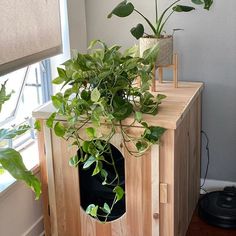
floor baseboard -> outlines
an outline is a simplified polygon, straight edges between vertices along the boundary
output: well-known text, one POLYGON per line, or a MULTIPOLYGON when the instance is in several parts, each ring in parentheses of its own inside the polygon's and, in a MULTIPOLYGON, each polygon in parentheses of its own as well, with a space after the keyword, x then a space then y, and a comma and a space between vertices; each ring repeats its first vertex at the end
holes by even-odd
POLYGON ((39 236, 44 235, 44 231, 43 216, 41 216, 24 234, 21 235, 24 236, 39 236))
MULTIPOLYGON (((229 186, 235 186, 236 188, 236 182, 224 181, 218 180, 206 179, 205 182, 204 186, 201 188, 205 190, 201 190, 200 193, 203 194, 207 192, 216 191, 222 190, 224 187, 229 186)), ((203 183, 203 179, 201 179, 201 184, 203 183)))

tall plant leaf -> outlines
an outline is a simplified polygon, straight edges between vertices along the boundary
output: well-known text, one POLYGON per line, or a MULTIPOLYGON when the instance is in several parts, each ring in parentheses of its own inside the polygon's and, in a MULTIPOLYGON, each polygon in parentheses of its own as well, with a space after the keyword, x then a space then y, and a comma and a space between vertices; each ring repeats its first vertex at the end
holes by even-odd
POLYGON ((144 32, 144 28, 142 24, 138 24, 137 26, 133 27, 130 31, 133 36, 137 39, 141 38, 143 36, 144 32))
POLYGON ((212 4, 213 4, 213 0, 204 0, 204 9, 209 10, 212 4))
POLYGON ((116 6, 108 16, 108 18, 111 18, 113 14, 119 17, 126 17, 130 15, 134 10, 134 7, 132 3, 131 2, 127 3, 127 0, 125 0, 123 1, 116 6))
POLYGON ((204 3, 203 0, 191 0, 194 4, 198 5, 202 5, 204 3))
POLYGON ((190 6, 178 5, 174 6, 172 9, 174 10, 172 11, 179 12, 189 12, 193 10, 195 10, 195 8, 190 6))

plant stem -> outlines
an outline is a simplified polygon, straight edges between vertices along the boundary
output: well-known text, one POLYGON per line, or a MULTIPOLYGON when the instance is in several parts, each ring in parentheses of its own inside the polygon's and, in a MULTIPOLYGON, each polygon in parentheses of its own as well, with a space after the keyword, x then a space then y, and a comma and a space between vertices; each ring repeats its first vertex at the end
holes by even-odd
POLYGON ((167 21, 174 12, 175 11, 172 11, 165 20, 161 26, 159 32, 161 33, 164 26, 167 21))
POLYGON ((164 25, 166 22, 165 20, 164 24, 162 24, 162 27, 161 26, 162 21, 165 14, 170 8, 178 2, 182 0, 178 0, 176 1, 170 5, 170 6, 166 8, 164 12, 161 14, 160 18, 157 23, 157 27, 155 31, 156 31, 156 34, 159 39, 161 35, 161 31, 160 28, 162 28, 164 27, 164 25))
POLYGON ((156 34, 156 30, 154 26, 152 24, 142 13, 135 9, 133 10, 136 12, 145 19, 145 20, 151 28, 154 34, 155 36, 156 34))
POLYGON ((155 0, 155 12, 156 22, 158 22, 158 11, 157 0, 155 0))

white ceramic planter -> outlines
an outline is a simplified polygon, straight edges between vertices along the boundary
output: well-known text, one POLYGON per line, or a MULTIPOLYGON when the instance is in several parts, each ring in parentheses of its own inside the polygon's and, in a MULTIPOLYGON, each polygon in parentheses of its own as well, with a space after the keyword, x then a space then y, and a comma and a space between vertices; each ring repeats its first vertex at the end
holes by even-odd
POLYGON ((168 37, 157 39, 159 38, 140 38, 139 41, 140 56, 142 56, 144 51, 149 48, 155 45, 155 44, 159 44, 159 51, 156 62, 156 66, 166 66, 172 64, 173 58, 173 38, 172 36, 168 36, 168 37))

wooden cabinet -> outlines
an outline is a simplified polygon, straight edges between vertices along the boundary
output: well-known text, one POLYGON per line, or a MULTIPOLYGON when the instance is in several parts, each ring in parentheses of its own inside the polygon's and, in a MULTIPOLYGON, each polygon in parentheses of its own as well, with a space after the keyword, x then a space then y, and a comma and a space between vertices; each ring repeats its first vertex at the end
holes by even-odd
MULTIPOLYGON (((167 83, 157 84, 157 92, 168 95, 160 106, 158 115, 154 117, 145 115, 150 125, 159 125, 167 129, 158 145, 154 145, 150 151, 141 158, 132 157, 123 147, 119 131, 111 143, 121 151, 125 159, 126 203, 126 213, 118 219, 105 224, 101 224, 84 213, 80 205, 80 194, 78 170, 68 165, 68 159, 77 151, 68 148, 68 142, 57 137, 45 126, 45 121, 52 110, 52 104, 47 104, 35 111, 33 116, 40 119, 43 128, 39 135, 39 146, 41 162, 41 171, 43 190, 44 216, 46 234, 56 236, 137 236, 181 236, 185 235, 199 196, 200 176, 200 145, 201 113, 201 92, 203 87, 202 83, 179 82, 179 88, 173 88, 173 84, 167 83)), ((140 127, 134 127, 129 131, 133 133, 139 132, 140 127)))

